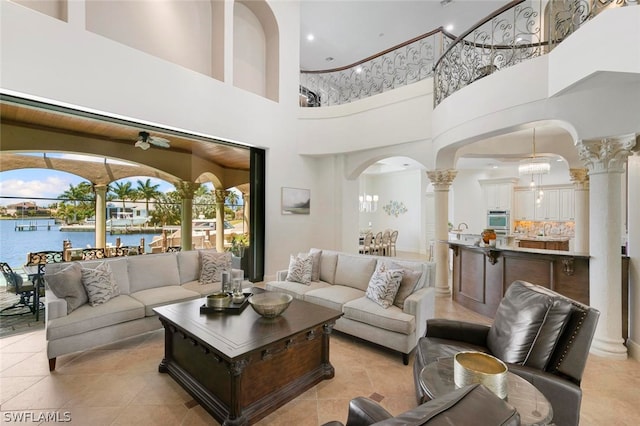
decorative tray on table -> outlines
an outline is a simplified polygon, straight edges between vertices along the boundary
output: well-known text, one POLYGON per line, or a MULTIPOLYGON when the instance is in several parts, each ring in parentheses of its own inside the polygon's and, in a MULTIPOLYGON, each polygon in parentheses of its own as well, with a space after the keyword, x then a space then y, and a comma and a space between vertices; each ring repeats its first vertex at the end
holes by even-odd
POLYGON ((243 293, 244 298, 242 302, 238 303, 234 303, 233 300, 226 306, 207 306, 206 302, 200 308, 200 314, 213 313, 217 313, 221 312, 231 314, 239 314, 247 307, 248 303, 248 299, 253 293, 243 293))

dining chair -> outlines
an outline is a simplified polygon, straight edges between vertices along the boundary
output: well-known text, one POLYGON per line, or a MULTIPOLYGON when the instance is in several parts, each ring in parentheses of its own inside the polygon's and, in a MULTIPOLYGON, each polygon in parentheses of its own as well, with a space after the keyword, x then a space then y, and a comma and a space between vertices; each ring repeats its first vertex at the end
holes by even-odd
POLYGON ((373 253, 377 255, 381 255, 382 249, 382 238, 383 232, 379 232, 375 235, 372 250, 373 253))
POLYGON ((381 242, 381 247, 382 253, 385 257, 390 255, 390 232, 389 230, 385 230, 382 235, 381 242))
POLYGON ((389 256, 395 256, 397 255, 396 250, 396 243, 398 236, 398 232, 399 231, 395 230, 390 234, 389 251, 389 256))
POLYGON ((367 233, 364 238, 363 242, 359 247, 359 253, 362 254, 371 254, 372 252, 373 233, 367 233))

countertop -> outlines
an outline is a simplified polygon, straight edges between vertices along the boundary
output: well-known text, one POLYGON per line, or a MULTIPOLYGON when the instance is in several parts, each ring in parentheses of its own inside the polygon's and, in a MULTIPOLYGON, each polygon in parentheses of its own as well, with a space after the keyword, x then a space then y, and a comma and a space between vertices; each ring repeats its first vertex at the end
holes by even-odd
POLYGON ((467 241, 453 240, 449 240, 445 241, 442 241, 450 245, 455 245, 465 247, 470 249, 485 250, 483 251, 516 252, 538 254, 551 255, 567 257, 584 257, 589 258, 590 256, 588 253, 557 250, 538 249, 514 247, 515 246, 503 246, 499 245, 495 247, 485 246, 483 245, 477 246, 467 241))
POLYGON ((570 237, 566 236, 531 236, 523 234, 511 234, 508 236, 519 240, 530 241, 557 241, 561 242, 570 240, 570 237))

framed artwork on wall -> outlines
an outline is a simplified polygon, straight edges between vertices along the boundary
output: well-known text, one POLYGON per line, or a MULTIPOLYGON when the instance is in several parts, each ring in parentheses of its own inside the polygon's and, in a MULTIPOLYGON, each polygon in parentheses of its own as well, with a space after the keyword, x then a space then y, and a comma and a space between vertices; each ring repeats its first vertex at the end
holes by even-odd
POLYGON ((290 215, 293 214, 310 214, 310 190, 297 188, 282 187, 281 210, 282 214, 290 215))

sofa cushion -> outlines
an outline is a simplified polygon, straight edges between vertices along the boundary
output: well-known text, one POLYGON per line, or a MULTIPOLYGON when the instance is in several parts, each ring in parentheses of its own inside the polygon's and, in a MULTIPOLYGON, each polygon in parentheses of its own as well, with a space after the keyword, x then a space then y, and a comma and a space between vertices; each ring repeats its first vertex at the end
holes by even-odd
POLYGON ((312 281, 307 285, 294 282, 284 281, 274 281, 266 283, 266 291, 277 291, 285 293, 290 295, 297 299, 302 300, 304 299, 304 294, 312 290, 321 288, 330 287, 331 285, 321 281, 312 281))
POLYGON ((200 298, 201 297, 200 293, 178 286, 166 286, 162 287, 148 289, 133 293, 130 296, 141 302, 145 307, 145 316, 154 316, 153 308, 168 304, 181 302, 200 298))
POLYGON ((309 291, 304 294, 304 300, 312 303, 334 309, 342 312, 342 306, 346 303, 350 301, 364 296, 364 291, 347 286, 335 285, 325 287, 309 291))
POLYGON ((493 324, 487 336, 487 345, 493 355, 508 363, 525 364, 533 352, 536 358, 530 361, 535 365, 546 364, 551 356, 551 352, 569 317, 570 304, 564 303, 555 297, 536 291, 534 286, 520 281, 516 281, 509 286, 497 310, 493 324))
POLYGON ((339 254, 337 262, 334 284, 352 287, 366 292, 371 277, 376 267, 377 261, 375 258, 363 256, 353 255, 339 254))
POLYGON ((385 309, 392 305, 399 288, 404 273, 404 269, 390 269, 389 264, 383 261, 378 261, 376 268, 369 281, 369 283, 365 293, 367 297, 381 306, 385 309))
POLYGON ((82 283, 81 267, 79 263, 75 262, 69 264, 63 269, 50 274, 47 267, 44 277, 49 289, 59 298, 65 299, 67 303, 67 315, 82 305, 88 302, 88 295, 82 283))
POLYGON ((417 285, 422 275, 422 272, 410 269, 404 269, 404 273, 402 277, 398 291, 394 300, 393 304, 401 309, 404 309, 404 300, 412 294, 417 290, 417 285))
POLYGON ((120 294, 120 292, 112 273, 109 263, 105 262, 102 262, 94 268, 81 267, 82 284, 85 288, 90 304, 94 306, 104 303, 120 294))
POLYGON ((139 256, 127 256, 128 264, 129 280, 131 293, 151 288, 180 284, 180 280, 176 253, 163 253, 161 254, 150 254, 139 256))
POLYGON ((48 320, 46 324, 46 334, 49 341, 84 333, 101 328, 130 321, 145 317, 145 309, 143 304, 128 295, 120 295, 112 299, 101 305, 93 306, 86 304, 79 307, 70 315, 48 320))
POLYGON ((323 251, 321 255, 321 259, 319 267, 319 279, 329 284, 335 284, 336 265, 337 267, 338 254, 334 252, 323 251))
POLYGON ((312 248, 309 252, 312 258, 312 272, 311 281, 320 281, 320 269, 322 250, 312 248))
POLYGON ((407 335, 411 334, 415 329, 415 316, 404 313, 399 307, 393 306, 386 309, 373 301, 366 297, 362 297, 346 302, 343 307, 344 317, 383 329, 407 335))
POLYGON ((223 271, 231 271, 232 267, 232 255, 230 252, 222 253, 207 251, 200 251, 200 281, 205 284, 208 284, 221 281, 221 275, 223 271))
POLYGON ((200 273, 200 256, 199 251, 193 250, 186 251, 181 251, 176 253, 177 256, 178 268, 180 279, 179 284, 182 284, 193 281, 198 280, 200 273))
POLYGON ((295 282, 307 285, 311 282, 312 268, 312 257, 303 253, 301 253, 296 256, 290 255, 289 265, 285 281, 295 282))
POLYGON ((201 283, 198 279, 191 281, 181 284, 181 288, 182 287, 188 290, 196 292, 203 296, 205 296, 222 290, 222 282, 217 282, 206 284, 201 283))

